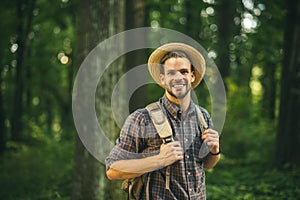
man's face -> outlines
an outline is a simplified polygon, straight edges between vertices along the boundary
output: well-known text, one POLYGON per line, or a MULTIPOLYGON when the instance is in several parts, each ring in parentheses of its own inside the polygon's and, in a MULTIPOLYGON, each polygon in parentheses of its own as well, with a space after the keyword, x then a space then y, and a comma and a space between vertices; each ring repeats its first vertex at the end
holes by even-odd
POLYGON ((172 57, 168 59, 167 59, 164 64, 164 74, 160 74, 162 84, 164 85, 169 94, 170 94, 178 99, 182 99, 190 92, 191 88, 191 84, 195 79, 194 73, 191 70, 191 65, 190 61, 186 58, 182 57, 172 57))

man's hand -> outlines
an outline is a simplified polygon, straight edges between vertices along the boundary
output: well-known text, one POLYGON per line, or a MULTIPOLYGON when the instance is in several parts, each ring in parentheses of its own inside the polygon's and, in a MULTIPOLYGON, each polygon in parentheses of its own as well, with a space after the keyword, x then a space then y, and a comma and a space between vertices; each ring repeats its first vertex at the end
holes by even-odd
POLYGON ((139 159, 119 160, 113 163, 110 167, 107 172, 107 177, 111 180, 123 179, 136 177, 141 175, 158 169, 166 166, 170 165, 175 162, 183 159, 183 150, 179 142, 177 141, 161 145, 160 150, 160 154, 152 156, 139 159))
POLYGON ((208 145, 209 148, 211 153, 214 154, 218 153, 220 149, 219 146, 219 136, 218 132, 212 129, 209 129, 205 130, 202 134, 202 139, 204 143, 208 145))
POLYGON ((180 144, 180 142, 176 141, 165 144, 162 144, 160 148, 160 152, 158 156, 158 157, 161 162, 163 166, 167 166, 170 165, 175 162, 183 159, 183 150, 180 144))

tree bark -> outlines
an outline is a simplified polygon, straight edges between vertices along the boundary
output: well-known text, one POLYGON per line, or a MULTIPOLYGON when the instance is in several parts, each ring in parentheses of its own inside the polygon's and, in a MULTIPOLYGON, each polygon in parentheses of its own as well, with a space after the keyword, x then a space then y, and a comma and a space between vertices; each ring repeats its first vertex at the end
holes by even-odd
POLYGON ((279 114, 276 144, 274 163, 276 167, 281 167, 286 164, 300 164, 300 159, 299 155, 300 149, 300 135, 299 131, 300 127, 300 78, 300 30, 300 26, 299 22, 300 18, 300 2, 296 0, 289 0, 287 4, 286 21, 284 40, 284 55, 282 67, 281 78, 280 112, 279 114))
MULTIPOLYGON (((125 10, 124 0, 108 0, 80 0, 79 3, 78 29, 77 38, 78 42, 77 63, 81 64, 84 59, 93 48, 97 46, 100 42, 121 31, 124 30, 124 8, 125 10)), ((73 175, 72 194, 71 199, 75 200, 84 199, 88 199, 92 200, 97 199, 122 199, 122 193, 120 194, 121 187, 119 182, 110 182, 106 177, 105 167, 91 155, 83 145, 77 133, 76 135, 73 175), (109 188, 115 188, 109 190, 113 193, 107 192, 109 188)), ((113 138, 117 137, 112 133, 118 133, 117 128, 111 115, 110 102, 111 92, 122 71, 123 64, 121 59, 120 61, 114 63, 114 66, 109 68, 102 77, 98 85, 99 89, 96 94, 96 111, 101 112, 101 116, 99 120, 103 129, 107 132, 113 134, 109 136, 113 138)), ((85 98, 84 96, 78 98, 85 98)))
MULTIPOLYGON (((2 88, 0 88, 0 156, 3 153, 6 147, 6 139, 5 122, 5 114, 3 105, 3 95, 2 88)), ((1 65, 0 68, 0 86, 1 86, 3 81, 2 76, 3 67, 1 65)))
POLYGON ((273 120, 275 119, 276 101, 276 94, 277 86, 276 88, 277 83, 276 78, 276 71, 277 65, 276 63, 268 62, 267 62, 265 67, 264 68, 264 75, 262 79, 262 83, 264 90, 262 102, 262 114, 269 118, 269 119, 273 120))
POLYGON ((33 15, 33 11, 35 6, 35 0, 28 0, 30 1, 22 2, 16 1, 17 13, 18 18, 17 31, 17 41, 18 47, 16 60, 17 60, 15 80, 15 85, 14 83, 15 90, 13 104, 13 109, 11 123, 11 140, 18 141, 22 139, 22 130, 23 126, 22 122, 23 110, 23 104, 24 82, 24 71, 25 63, 30 41, 28 37, 29 32, 32 28, 33 15), (28 10, 24 9, 28 6, 28 10))
POLYGON ((201 9, 204 6, 202 1, 197 1, 187 0, 184 5, 185 7, 186 24, 185 27, 186 28, 185 33, 191 37, 196 40, 199 40, 199 34, 203 25, 200 17, 201 9), (191 12, 192 11, 194 12, 191 12))
POLYGON ((217 65, 222 76, 224 80, 225 79, 230 76, 230 52, 229 47, 231 40, 232 37, 233 39, 234 16, 234 9, 235 1, 231 0, 222 0, 224 1, 219 1, 217 5, 217 9, 216 13, 218 13, 217 19, 218 33, 218 48, 217 50, 218 54, 217 61, 217 65))
MULTIPOLYGON (((145 11, 145 4, 143 0, 126 0, 126 31, 134 28, 145 27, 146 22, 145 11)), ((147 53, 146 49, 140 49, 126 54, 126 71, 133 69, 133 68, 147 63, 147 53)), ((147 90, 147 86, 142 86, 141 88, 137 89, 131 97, 130 101, 129 108, 130 113, 139 108, 145 107, 149 102, 149 98, 145 90, 147 90)), ((134 37, 138 43, 143 44, 146 40, 145 35, 136 35, 134 37)), ((134 81, 130 78, 128 78, 127 83, 127 88, 133 87, 134 81)), ((146 80, 146 74, 140 74, 135 78, 142 80, 146 80)), ((131 40, 127 42, 132 42, 131 40)))

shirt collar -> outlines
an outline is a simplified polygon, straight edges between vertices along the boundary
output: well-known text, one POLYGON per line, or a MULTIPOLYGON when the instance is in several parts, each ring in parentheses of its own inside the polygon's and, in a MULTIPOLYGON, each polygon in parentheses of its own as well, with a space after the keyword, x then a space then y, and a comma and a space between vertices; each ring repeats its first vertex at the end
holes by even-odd
MULTIPOLYGON (((176 119, 176 118, 180 118, 181 112, 179 105, 176 104, 172 102, 168 99, 166 95, 165 95, 160 99, 160 103, 161 102, 163 106, 169 114, 176 119)), ((188 115, 192 114, 193 112, 194 114, 195 109, 195 105, 191 99, 190 105, 188 109, 188 115)))

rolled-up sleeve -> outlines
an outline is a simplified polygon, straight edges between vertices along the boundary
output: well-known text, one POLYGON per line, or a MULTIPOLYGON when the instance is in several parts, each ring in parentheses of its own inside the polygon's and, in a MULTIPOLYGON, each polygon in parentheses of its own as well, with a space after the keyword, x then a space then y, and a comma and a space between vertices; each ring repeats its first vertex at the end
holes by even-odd
POLYGON ((111 151, 109 155, 106 159, 105 162, 106 166, 106 170, 108 170, 111 165, 116 161, 120 160, 133 159, 137 158, 141 156, 139 153, 143 143, 143 138, 145 135, 145 125, 146 121, 144 112, 140 109, 131 114, 126 120, 121 130, 120 135, 116 141, 116 144, 111 151))

